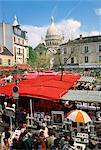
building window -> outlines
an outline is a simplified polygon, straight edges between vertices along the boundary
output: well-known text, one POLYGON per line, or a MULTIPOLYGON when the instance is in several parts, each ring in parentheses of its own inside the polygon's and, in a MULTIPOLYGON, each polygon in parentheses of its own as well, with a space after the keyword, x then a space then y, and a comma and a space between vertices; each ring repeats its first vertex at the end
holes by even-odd
POLYGON ((14 52, 15 62, 16 64, 16 47, 14 47, 14 52))
POLYGON ((67 50, 68 49, 64 48, 64 54, 67 54, 67 50))
POLYGON ((2 48, 0 46, 0 54, 2 52, 2 48))
POLYGON ((87 53, 88 51, 88 46, 85 46, 84 48, 84 52, 87 53))
POLYGON ((22 44, 24 45, 24 40, 22 40, 22 44))
POLYGON ((11 61, 12 60, 8 59, 8 65, 11 65, 11 61))
POLYGON ((99 62, 101 62, 101 56, 99 56, 99 62))
POLYGON ((85 56, 85 63, 88 63, 88 56, 85 56))
POLYGON ((20 44, 20 39, 18 37, 18 44, 20 44))
POLYGON ((19 50, 18 54, 20 55, 20 47, 19 50))
POLYGON ((99 45, 99 52, 101 52, 101 45, 99 45))
POLYGON ((18 29, 17 33, 19 34, 17 35, 21 35, 21 30, 18 29))
POLYGON ((2 65, 2 59, 0 57, 0 65, 2 65))
POLYGON ((64 64, 68 63, 67 62, 67 58, 64 58, 64 64))
POLYGON ((71 64, 74 64, 74 57, 72 57, 71 60, 71 64))
POLYGON ((14 42, 16 42, 16 39, 14 35, 14 42))

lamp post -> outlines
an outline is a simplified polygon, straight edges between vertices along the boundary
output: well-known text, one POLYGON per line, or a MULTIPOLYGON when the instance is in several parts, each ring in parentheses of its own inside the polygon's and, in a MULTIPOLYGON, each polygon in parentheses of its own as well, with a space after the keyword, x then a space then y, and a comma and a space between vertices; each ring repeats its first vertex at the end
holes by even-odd
POLYGON ((12 132, 12 127, 13 123, 12 122, 12 118, 16 117, 15 116, 15 104, 12 104, 12 108, 7 106, 7 102, 4 102, 5 109, 6 117, 7 115, 10 119, 10 128, 12 132))
POLYGON ((19 88, 16 84, 13 88, 13 92, 12 96, 13 94, 13 99, 17 100, 16 101, 16 110, 18 113, 18 105, 19 93, 19 88))
POLYGON ((18 113, 18 104, 19 94, 19 90, 17 78, 18 70, 17 66, 15 66, 15 70, 13 70, 13 73, 12 73, 15 80, 15 85, 12 90, 12 93, 13 99, 17 100, 16 101, 16 110, 18 113))
POLYGON ((61 54, 60 49, 57 49, 57 53, 59 64, 59 68, 61 72, 60 81, 62 81, 63 73, 63 66, 61 61, 60 54, 61 54))

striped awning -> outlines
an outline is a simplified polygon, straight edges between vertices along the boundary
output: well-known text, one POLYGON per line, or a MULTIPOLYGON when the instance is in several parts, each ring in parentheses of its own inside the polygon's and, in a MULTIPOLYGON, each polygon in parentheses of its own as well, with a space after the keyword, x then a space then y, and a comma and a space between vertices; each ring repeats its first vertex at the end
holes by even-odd
POLYGON ((80 90, 70 90, 60 98, 62 99, 60 100, 68 101, 66 100, 71 101, 77 101, 84 102, 88 102, 92 103, 93 102, 97 102, 101 103, 101 91, 94 91, 80 90))

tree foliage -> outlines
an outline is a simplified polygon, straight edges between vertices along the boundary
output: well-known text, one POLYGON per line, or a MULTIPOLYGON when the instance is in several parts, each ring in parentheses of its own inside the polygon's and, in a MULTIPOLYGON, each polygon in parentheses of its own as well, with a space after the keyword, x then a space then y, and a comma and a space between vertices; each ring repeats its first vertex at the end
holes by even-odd
POLYGON ((29 55, 28 64, 32 66, 36 66, 37 61, 38 57, 37 52, 36 54, 36 50, 35 52, 34 50, 30 45, 29 48, 29 55))
POLYGON ((28 61, 29 65, 33 66, 38 69, 43 68, 49 68, 50 62, 50 55, 48 54, 46 49, 44 45, 42 44, 43 45, 39 44, 34 50, 32 47, 29 47, 29 60, 28 61))
POLYGON ((42 55, 38 54, 37 68, 37 69, 44 68, 49 68, 50 62, 50 58, 49 54, 45 53, 40 54, 42 55))

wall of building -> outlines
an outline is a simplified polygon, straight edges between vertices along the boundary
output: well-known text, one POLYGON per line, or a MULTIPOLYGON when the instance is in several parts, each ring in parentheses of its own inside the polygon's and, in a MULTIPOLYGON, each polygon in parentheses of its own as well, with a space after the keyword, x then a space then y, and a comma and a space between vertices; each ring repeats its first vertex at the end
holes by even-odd
POLYGON ((25 63, 26 65, 27 61, 28 56, 29 58, 28 52, 28 48, 27 44, 28 46, 27 40, 19 36, 13 35, 13 47, 14 61, 15 64, 24 64, 25 63))
POLYGON ((71 64, 71 58, 74 57, 74 64, 81 64, 85 65, 90 64, 101 64, 101 62, 99 60, 99 56, 101 56, 101 51, 99 51, 99 45, 101 45, 101 42, 91 42, 87 43, 87 42, 85 43, 81 43, 80 45, 80 43, 74 46, 74 48, 68 45, 67 43, 60 46, 61 54, 61 60, 63 65, 71 64), (71 48, 73 48, 73 52, 70 58, 69 57, 71 53, 71 48), (85 47, 88 47, 88 52, 85 52, 85 47), (85 57, 88 57, 88 62, 85 62, 85 57), (65 62, 66 59, 68 59, 66 63, 65 62))
POLYGON ((2 24, 0 24, 0 45, 3 45, 3 31, 2 24))
MULTIPOLYGON (((3 23, 0 24, 0 45, 5 46, 13 55, 12 59, 13 61, 12 63, 13 65, 17 63, 18 65, 18 63, 22 64, 27 63, 27 59, 29 58, 28 47, 28 39, 24 39, 27 37, 25 35, 25 38, 24 38, 18 35, 15 35, 13 31, 13 27, 12 24, 8 24, 3 22, 3 23), (15 54, 15 50, 14 48, 18 49, 17 50, 15 54), (16 39, 16 41, 14 41, 14 36, 16 39), (19 48, 20 50, 20 55, 19 52, 19 48), (19 44, 19 40, 20 38, 20 42, 19 44), (16 61, 15 60, 16 57, 16 61), (16 56, 15 55, 16 53, 16 56)), ((5 57, 3 65, 4 64, 6 64, 6 59, 5 57)), ((8 55, 7 57, 9 57, 8 55)))
POLYGON ((7 45, 5 45, 9 51, 13 54, 13 34, 12 25, 10 24, 6 24, 5 27, 5 44, 7 45))
POLYGON ((0 64, 0 66, 13 66, 13 56, 0 55, 0 59, 2 59, 2 64, 0 64), (9 65, 8 60, 10 60, 10 64, 9 65))

